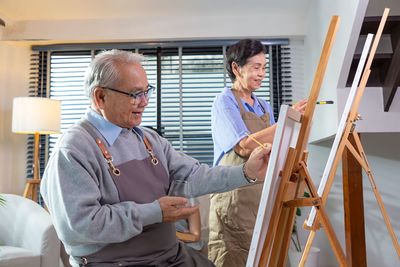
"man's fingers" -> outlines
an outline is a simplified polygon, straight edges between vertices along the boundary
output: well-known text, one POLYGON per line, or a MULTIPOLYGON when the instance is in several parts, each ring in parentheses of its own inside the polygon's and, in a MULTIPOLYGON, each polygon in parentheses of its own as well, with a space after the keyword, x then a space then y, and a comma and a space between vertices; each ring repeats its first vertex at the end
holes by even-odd
POLYGON ((162 197, 158 200, 159 202, 162 213, 164 223, 165 222, 175 222, 182 219, 186 219, 187 218, 198 210, 198 206, 192 207, 185 207, 187 203, 187 199, 182 197, 178 197, 164 196, 166 197, 162 197))
POLYGON ((173 196, 169 196, 164 198, 166 199, 166 204, 168 204, 174 206, 185 206, 187 203, 187 199, 184 197, 173 196))
POLYGON ((198 211, 198 207, 178 207, 176 206, 172 209, 174 210, 165 211, 167 212, 163 213, 163 220, 166 222, 174 222, 178 221, 182 219, 187 219, 188 217, 198 211))
POLYGON ((199 209, 197 205, 196 207, 186 207, 179 209, 180 214, 179 214, 182 218, 180 219, 184 218, 187 218, 188 217, 194 213, 199 209))

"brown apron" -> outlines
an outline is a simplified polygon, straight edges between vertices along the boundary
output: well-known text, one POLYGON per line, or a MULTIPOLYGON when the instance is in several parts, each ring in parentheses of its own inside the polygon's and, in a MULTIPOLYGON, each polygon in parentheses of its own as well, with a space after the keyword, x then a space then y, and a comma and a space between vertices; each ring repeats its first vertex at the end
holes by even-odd
MULTIPOLYGON (((214 266, 204 256, 194 255, 196 251, 188 249, 183 243, 177 241, 174 223, 157 223, 143 227, 142 233, 124 242, 111 244, 94 253, 81 258, 81 266, 94 266, 98 267, 121 266, 158 266, 162 267, 173 266, 178 266, 182 267, 191 266, 214 266)), ((133 201, 139 204, 150 203, 166 195, 170 184, 169 176, 164 167, 158 161, 152 150, 151 144, 145 136, 143 140, 144 145, 150 156, 142 160, 132 160, 117 166, 113 166, 112 159, 105 146, 106 142, 98 138, 92 127, 84 122, 81 125, 94 137, 105 158, 110 166, 109 170, 119 194, 120 201, 133 201), (111 159, 111 162, 106 158, 111 159)))
MULTIPOLYGON (((243 267, 246 265, 247 255, 249 250, 257 213, 263 185, 261 182, 257 184, 246 186, 224 193, 212 194, 210 200, 209 234, 208 253, 209 259, 218 267, 243 267)), ((250 133, 255 133, 270 126, 270 120, 269 113, 265 112, 264 116, 258 117, 255 113, 245 111, 241 100, 235 91, 232 90, 240 109, 240 113, 243 120, 250 133)), ((223 156, 218 165, 239 165, 244 163, 247 159, 240 156, 233 149, 223 156)))

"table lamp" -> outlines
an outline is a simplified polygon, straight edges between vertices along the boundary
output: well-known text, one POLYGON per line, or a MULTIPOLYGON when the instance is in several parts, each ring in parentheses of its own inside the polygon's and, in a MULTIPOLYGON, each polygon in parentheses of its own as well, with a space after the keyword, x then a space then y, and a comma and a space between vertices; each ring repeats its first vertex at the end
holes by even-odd
POLYGON ((34 134, 34 150, 33 173, 33 179, 27 179, 27 180, 24 192, 24 196, 37 202, 37 194, 40 184, 39 147, 39 134, 54 134, 60 132, 61 104, 61 101, 46 98, 36 97, 16 97, 13 101, 12 124, 12 132, 24 134, 34 134))

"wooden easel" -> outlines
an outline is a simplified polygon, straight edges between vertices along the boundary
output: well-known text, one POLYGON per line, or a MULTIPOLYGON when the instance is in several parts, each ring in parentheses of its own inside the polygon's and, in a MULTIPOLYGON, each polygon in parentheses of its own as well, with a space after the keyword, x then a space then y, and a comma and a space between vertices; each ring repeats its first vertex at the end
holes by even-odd
POLYGON ((34 136, 34 152, 33 173, 33 178, 31 179, 27 179, 23 195, 25 197, 31 199, 35 202, 37 202, 37 198, 41 179, 40 177, 39 154, 39 133, 35 133, 34 136))
MULTIPOLYGON (((318 227, 315 227, 321 219, 321 215, 326 212, 321 213, 321 209, 325 204, 332 185, 338 164, 346 148, 353 156, 356 160, 365 171, 367 175, 378 204, 392 240, 393 244, 398 255, 400 258, 400 247, 391 224, 382 200, 377 188, 363 148, 357 131, 355 130, 356 124, 360 117, 358 112, 358 108, 371 71, 371 65, 389 12, 389 9, 385 8, 384 12, 371 49, 355 98, 351 106, 350 112, 346 122, 343 134, 341 137, 329 174, 322 196, 322 205, 316 207, 317 212, 315 219, 309 218, 308 226, 313 220, 313 223, 302 258, 299 265, 303 267, 312 243, 315 236, 315 232, 318 227)), ((360 256, 365 258, 365 254, 360 256)))
POLYGON ((280 175, 280 182, 276 197, 275 202, 258 265, 259 267, 272 266, 285 266, 295 217, 296 208, 304 206, 315 206, 319 208, 319 217, 320 221, 324 226, 330 243, 333 249, 335 255, 340 265, 345 267, 345 256, 339 242, 336 237, 327 215, 322 204, 321 199, 317 194, 316 188, 309 174, 307 167, 307 154, 305 151, 308 141, 312 118, 320 89, 339 22, 339 17, 333 15, 327 34, 308 100, 308 104, 304 114, 301 119, 301 125, 297 141, 295 148, 289 148, 288 154, 285 162, 283 170, 280 175), (302 198, 306 186, 312 197, 306 199, 302 198))

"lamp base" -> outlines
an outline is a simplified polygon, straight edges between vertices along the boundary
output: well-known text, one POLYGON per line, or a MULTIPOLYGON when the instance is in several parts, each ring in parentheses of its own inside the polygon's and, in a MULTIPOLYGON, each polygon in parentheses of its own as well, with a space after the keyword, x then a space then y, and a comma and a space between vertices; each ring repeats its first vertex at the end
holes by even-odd
POLYGON ((35 202, 37 202, 38 198, 38 193, 41 179, 27 179, 25 188, 23 196, 32 200, 35 202))

